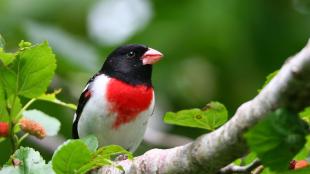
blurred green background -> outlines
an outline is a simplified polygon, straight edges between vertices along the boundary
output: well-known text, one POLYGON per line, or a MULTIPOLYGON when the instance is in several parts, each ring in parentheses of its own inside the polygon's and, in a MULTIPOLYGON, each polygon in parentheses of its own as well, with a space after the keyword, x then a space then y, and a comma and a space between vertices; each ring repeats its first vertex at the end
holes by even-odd
MULTIPOLYGON (((153 83, 156 90, 156 113, 150 125, 154 130, 194 138, 203 133, 202 130, 165 125, 161 120, 162 113, 195 107, 200 108, 213 99, 226 105, 231 116, 239 105, 255 96, 265 80, 265 76, 277 69, 282 65, 286 58, 294 54, 304 46, 310 35, 310 0, 205 0, 78 0, 0 0, 0 32, 6 40, 6 51, 15 51, 20 40, 25 40, 37 43, 48 40, 57 56, 57 73, 49 90, 63 88, 61 99, 68 102, 77 103, 78 98, 87 81, 101 66, 107 54, 117 46, 127 43, 138 43, 145 44, 164 53, 165 57, 162 61, 155 65, 153 72, 153 83)), ((71 136, 71 125, 74 111, 50 103, 38 102, 32 105, 61 120, 62 124, 60 135, 47 141, 43 145, 32 139, 23 144, 37 147, 47 160, 51 157, 52 152, 57 145, 71 136)), ((147 149, 155 147, 168 147, 155 142, 157 137, 149 137, 154 143, 145 142, 139 149, 137 154, 143 153, 147 149)), ((0 164, 7 160, 10 145, 6 142, 0 145, 0 164)))

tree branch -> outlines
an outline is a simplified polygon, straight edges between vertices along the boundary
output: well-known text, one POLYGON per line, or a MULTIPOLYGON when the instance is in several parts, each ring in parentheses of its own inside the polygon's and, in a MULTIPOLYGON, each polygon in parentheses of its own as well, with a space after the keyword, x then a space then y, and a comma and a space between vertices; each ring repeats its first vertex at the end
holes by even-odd
MULTIPOLYGON (((248 129, 254 126, 257 122, 261 120, 269 113, 280 107, 288 107, 297 111, 301 110, 305 107, 310 105, 310 43, 308 43, 305 48, 286 62, 278 73, 273 79, 256 97, 240 106, 233 117, 224 125, 215 131, 201 136, 193 142, 185 145, 163 150, 159 149, 153 149, 140 156, 136 157, 133 161, 127 160, 118 162, 124 169, 126 174, 140 174, 144 173, 151 174, 161 174, 172 173, 176 174, 199 173, 207 174, 211 173, 215 173, 236 159, 245 155, 248 151, 243 135, 248 129)), ((124 172, 112 167, 103 167, 97 172, 103 174, 120 174, 124 172)))

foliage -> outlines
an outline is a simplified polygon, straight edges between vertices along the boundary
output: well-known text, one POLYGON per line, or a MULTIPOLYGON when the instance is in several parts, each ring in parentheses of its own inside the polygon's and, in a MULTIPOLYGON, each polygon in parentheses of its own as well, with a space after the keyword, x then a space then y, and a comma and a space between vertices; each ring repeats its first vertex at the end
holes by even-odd
POLYGON ((23 173, 32 174, 37 174, 41 173, 50 174, 54 174, 54 173, 49 164, 46 164, 44 160, 38 152, 31 148, 27 147, 22 147, 16 151, 13 155, 12 160, 14 164, 14 166, 9 165, 5 166, 1 171, 0 169, 0 174, 19 174, 23 173))
POLYGON ((305 108, 302 112, 299 113, 299 114, 301 118, 309 124, 310 124, 310 107, 305 108))
POLYGON ((88 148, 87 145, 80 140, 69 140, 63 144, 56 150, 52 159, 52 165, 54 170, 57 174, 68 173, 75 173, 75 170, 79 168, 85 163, 86 163, 91 160, 91 152, 88 148))
POLYGON ((28 136, 28 133, 32 132, 42 125, 43 127, 43 131, 49 136, 56 135, 60 127, 60 122, 56 119, 48 116, 42 112, 37 110, 31 110, 27 111, 27 108, 39 97, 44 96, 48 86, 50 84, 56 68, 56 61, 55 56, 52 51, 47 42, 32 46, 32 43, 21 41, 19 45, 19 50, 14 53, 6 53, 1 47, 0 54, 0 91, 1 115, 1 119, 8 122, 10 126, 9 135, 8 139, 10 139, 13 152, 17 149, 23 139, 28 136), (21 138, 17 133, 21 130, 19 128, 20 120, 24 117, 30 120, 23 126, 25 133, 21 138), (21 104, 21 98, 25 97, 26 104, 21 104))
POLYGON ((120 155, 124 156, 125 155, 129 160, 133 159, 133 155, 129 152, 124 149, 120 146, 114 145, 110 145, 108 146, 99 148, 96 152, 92 153, 91 158, 89 161, 79 168, 77 173, 85 173, 90 170, 101 166, 110 165, 114 166, 120 170, 122 170, 124 169, 120 166, 115 165, 113 161, 116 158, 120 155))
MULTIPOLYGON (((6 165, 0 170, 0 174, 21 174, 25 173, 32 174, 44 173, 49 174, 61 174, 65 173, 72 174, 82 174, 86 173, 92 169, 102 166, 107 165, 114 165, 112 158, 118 155, 127 155, 129 159, 132 159, 132 154, 123 149, 122 147, 114 145, 103 147, 97 150, 93 151, 90 150, 89 147, 94 147, 98 144, 97 139, 92 136, 88 140, 88 144, 85 143, 85 139, 77 140, 69 140, 62 144, 55 152, 51 162, 50 161, 47 165, 41 156, 40 153, 31 148, 27 147, 21 147, 15 152, 11 158, 11 163, 14 165, 6 165)), ((118 166, 114 166, 121 170, 123 169, 118 166)))
POLYGON ((226 122, 228 118, 228 113, 225 106, 222 104, 218 102, 211 102, 203 109, 192 109, 179 111, 176 113, 171 112, 167 112, 164 117, 164 120, 166 123, 178 125, 190 127, 195 127, 210 130, 214 130, 226 122))
POLYGON ((37 98, 37 100, 41 100, 50 102, 60 105, 67 107, 71 109, 76 110, 76 106, 75 105, 70 103, 66 103, 58 99, 57 99, 56 95, 60 93, 61 91, 61 89, 57 89, 59 90, 55 90, 53 93, 43 94, 37 98))
MULTIPOLYGON (((15 56, 10 57, 10 61, 13 60, 12 63, 7 63, 1 66, 0 70, 2 82, 8 96, 13 96, 13 99, 19 96, 23 96, 28 98, 32 98, 37 97, 41 95, 46 91, 49 84, 50 83, 56 68, 56 60, 54 55, 51 49, 45 41, 45 43, 33 46, 28 46, 30 45, 23 42, 20 43, 20 49, 15 56)), ((8 62, 2 58, 0 59, 4 62, 8 62)))
POLYGON ((297 114, 286 109, 282 108, 267 116, 267 118, 258 124, 246 134, 247 143, 252 151, 255 152, 264 165, 275 171, 284 171, 289 168, 289 164, 292 159, 302 148, 306 142, 305 137, 307 133, 307 125, 299 118, 297 114))

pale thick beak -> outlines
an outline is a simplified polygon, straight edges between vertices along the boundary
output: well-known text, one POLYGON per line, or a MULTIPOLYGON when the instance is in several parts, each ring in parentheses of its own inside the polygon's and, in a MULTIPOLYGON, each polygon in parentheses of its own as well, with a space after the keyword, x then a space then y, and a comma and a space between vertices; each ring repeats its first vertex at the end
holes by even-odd
POLYGON ((159 61, 163 56, 164 55, 160 52, 154 49, 150 48, 148 48, 148 52, 147 50, 142 57, 143 65, 152 64, 153 64, 159 61))

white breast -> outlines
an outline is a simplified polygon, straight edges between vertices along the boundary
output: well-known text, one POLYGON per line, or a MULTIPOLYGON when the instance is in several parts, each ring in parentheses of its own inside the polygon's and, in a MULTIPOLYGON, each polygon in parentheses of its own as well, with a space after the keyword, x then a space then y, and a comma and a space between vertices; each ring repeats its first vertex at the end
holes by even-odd
POLYGON ((93 135, 97 136, 100 146, 115 144, 119 145, 131 151, 135 150, 141 142, 147 125, 147 122, 153 111, 155 102, 154 95, 151 103, 151 107, 147 110, 139 114, 134 121, 122 125, 116 129, 112 128, 116 118, 116 114, 109 111, 109 104, 106 100, 106 89, 110 78, 103 74, 98 76, 97 76, 93 83, 89 87, 91 92, 91 96, 89 100, 84 107, 79 120, 78 125, 78 133, 80 138, 93 134, 93 135))

